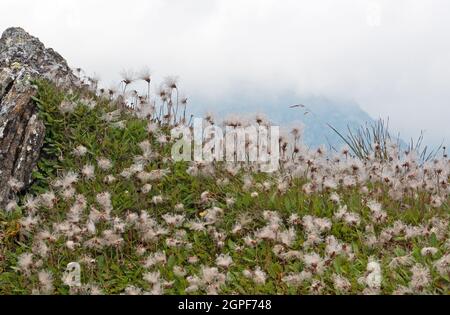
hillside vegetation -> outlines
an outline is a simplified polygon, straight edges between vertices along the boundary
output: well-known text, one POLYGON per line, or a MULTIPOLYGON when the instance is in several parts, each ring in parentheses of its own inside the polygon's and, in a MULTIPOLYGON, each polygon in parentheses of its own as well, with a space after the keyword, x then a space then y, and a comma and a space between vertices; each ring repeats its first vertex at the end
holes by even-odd
MULTIPOLYGON (((47 129, 43 153, 27 195, 0 211, 0 294, 310 294, 450 294, 449 184, 450 164, 446 156, 423 164, 412 154, 402 155, 394 145, 389 146, 389 158, 381 158, 376 151, 365 160, 354 158, 348 150, 333 154, 321 149, 311 151, 300 144, 281 162, 280 171, 272 174, 260 173, 252 164, 219 162, 208 164, 171 161, 170 124, 138 117, 130 109, 119 109, 115 102, 86 91, 65 91, 40 80, 36 100, 47 129), (81 280, 68 281, 65 275, 68 264, 76 262, 81 266, 81 280)), ((11 180, 12 187, 21 185, 11 180)))

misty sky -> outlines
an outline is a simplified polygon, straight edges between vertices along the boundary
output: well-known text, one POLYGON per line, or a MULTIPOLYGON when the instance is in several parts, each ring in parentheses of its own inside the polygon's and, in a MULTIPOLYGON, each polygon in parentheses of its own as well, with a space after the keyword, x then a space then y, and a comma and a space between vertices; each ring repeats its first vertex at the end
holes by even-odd
POLYGON ((311 1, 289 0, 89 0, 0 0, 0 32, 10 26, 21 26, 63 55, 73 67, 81 67, 91 74, 95 71, 106 84, 119 80, 117 75, 122 69, 149 66, 156 76, 178 75, 185 93, 207 97, 221 97, 242 86, 252 86, 275 94, 285 90, 293 90, 300 94, 315 94, 354 100, 373 117, 390 117, 391 123, 404 136, 416 136, 422 128, 426 131, 426 138, 434 142, 450 137, 450 0, 320 0, 311 1))

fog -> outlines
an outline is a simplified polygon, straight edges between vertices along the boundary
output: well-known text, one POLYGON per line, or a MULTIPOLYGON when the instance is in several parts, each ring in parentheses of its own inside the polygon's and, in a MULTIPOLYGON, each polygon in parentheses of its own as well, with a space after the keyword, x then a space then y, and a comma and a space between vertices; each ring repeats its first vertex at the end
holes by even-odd
POLYGON ((406 137, 416 137, 422 129, 426 131, 426 139, 435 143, 450 138, 450 36, 450 2, 445 0, 339 0, 293 1, 287 0, 103 0, 91 1, 69 0, 2 0, 0 4, 0 30, 13 26, 21 26, 63 55, 72 66, 82 68, 90 74, 97 73, 106 85, 120 80, 118 74, 122 69, 149 67, 158 79, 170 74, 179 76, 181 86, 186 94, 210 98, 224 97, 233 90, 251 87, 272 95, 287 90, 302 94, 315 94, 354 100, 373 117, 389 117, 393 127, 406 137))

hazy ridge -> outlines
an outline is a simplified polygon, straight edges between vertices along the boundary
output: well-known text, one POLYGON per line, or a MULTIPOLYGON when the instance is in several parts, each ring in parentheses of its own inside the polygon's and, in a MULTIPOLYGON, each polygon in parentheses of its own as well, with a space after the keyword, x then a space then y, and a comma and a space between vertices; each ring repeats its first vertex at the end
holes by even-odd
POLYGON ((195 114, 200 115, 206 112, 205 107, 217 118, 223 118, 229 115, 233 115, 237 114, 251 117, 257 114, 263 114, 272 122, 288 130, 292 127, 301 125, 303 128, 303 139, 304 143, 312 147, 317 147, 323 144, 339 148, 344 144, 337 134, 327 125, 329 124, 345 134, 349 128, 355 128, 375 120, 359 106, 355 101, 349 100, 338 100, 322 96, 311 95, 298 97, 295 93, 287 92, 274 96, 268 96, 258 93, 250 93, 240 92, 225 98, 227 99, 207 100, 199 98, 194 100, 194 104, 193 110, 195 114), (305 105, 305 107, 289 108, 293 105, 299 104, 305 105))

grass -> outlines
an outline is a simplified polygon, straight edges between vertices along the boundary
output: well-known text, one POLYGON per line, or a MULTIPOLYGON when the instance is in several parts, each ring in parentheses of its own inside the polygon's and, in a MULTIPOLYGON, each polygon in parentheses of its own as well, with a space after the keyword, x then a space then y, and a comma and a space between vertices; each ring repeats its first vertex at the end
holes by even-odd
POLYGON ((328 125, 344 142, 347 145, 354 155, 361 159, 366 159, 372 156, 384 160, 388 159, 390 155, 390 147, 392 143, 401 148, 398 153, 399 155, 412 153, 413 152, 417 154, 421 162, 431 161, 437 158, 440 153, 446 151, 442 144, 435 148, 430 149, 428 146, 424 145, 424 133, 422 132, 417 140, 412 139, 406 144, 402 144, 402 141, 399 136, 395 137, 392 136, 389 129, 389 120, 385 121, 381 119, 365 125, 353 130, 348 125, 347 134, 344 134, 332 126, 328 125))
POLYGON ((415 288, 414 293, 435 294, 450 294, 449 277, 436 269, 436 262, 449 254, 449 210, 447 200, 437 208, 430 205, 430 193, 418 189, 417 196, 407 195, 400 201, 389 197, 389 187, 381 183, 367 183, 368 192, 363 192, 361 183, 348 189, 340 185, 334 190, 325 190, 304 193, 304 185, 312 180, 308 176, 289 179, 289 188, 284 193, 276 186, 282 174, 260 174, 245 168, 234 175, 227 171, 226 166, 219 163, 214 166, 215 176, 193 176, 186 173, 191 164, 185 162, 175 163, 170 160, 170 145, 162 145, 156 140, 159 133, 169 134, 163 127, 156 135, 147 133, 147 121, 135 118, 131 113, 122 112, 118 120, 125 121, 125 128, 116 128, 101 118, 105 113, 115 110, 106 100, 95 99, 97 106, 91 110, 84 99, 95 96, 81 92, 71 93, 61 90, 46 82, 40 81, 36 100, 47 129, 44 149, 28 193, 38 197, 53 188, 58 198, 52 207, 46 207, 41 204, 31 217, 39 217, 38 223, 27 229, 22 222, 31 215, 25 204, 26 195, 22 197, 15 211, 0 211, 0 294, 20 294, 45 293, 38 272, 44 270, 53 274, 51 294, 88 293, 98 289, 105 294, 120 294, 133 291, 172 294, 197 294, 214 293, 233 294, 356 294, 367 293, 368 285, 359 279, 366 277, 368 263, 372 260, 377 261, 381 267, 382 283, 377 293, 392 294, 401 286, 410 287, 413 273, 410 265, 394 267, 389 265, 395 257, 410 255, 414 265, 420 264, 429 270, 429 280, 424 288, 415 288), (303 258, 287 260, 281 258, 273 251, 281 244, 279 240, 261 240, 254 248, 245 244, 244 236, 251 235, 268 224, 263 211, 275 211, 282 220, 280 232, 291 227, 295 229, 295 239, 292 244, 283 246, 283 251, 298 251, 303 255, 314 252, 320 255, 324 268, 296 285, 288 285, 285 280, 286 275, 312 269, 303 258), (94 177, 90 179, 81 177, 72 185, 78 195, 84 196, 87 204, 82 210, 77 221, 70 223, 67 232, 61 229, 62 223, 67 223, 69 210, 74 204, 75 196, 64 199, 60 191, 53 187, 54 181, 70 171, 79 173, 86 164, 96 165, 94 177), (324 238, 332 236, 351 250, 331 257, 327 254, 324 240, 308 248, 307 239, 315 234, 303 224, 289 224, 288 219, 293 215, 326 218, 333 224, 330 229, 318 234, 324 238), (143 183, 134 176, 124 178, 120 176, 123 170, 135 164, 135 157, 143 155, 139 144, 148 139, 155 155, 144 163, 144 172, 167 169, 169 174, 151 182, 152 190, 142 194, 143 183), (436 229, 410 238, 399 232, 389 240, 373 246, 368 246, 366 226, 373 226, 376 239, 382 239, 382 234, 394 226, 397 221, 411 227, 433 227, 441 223, 440 234, 436 236, 436 229), (221 254, 229 254, 233 262, 228 268, 219 267, 215 277, 226 276, 226 281, 205 281, 197 290, 185 291, 193 282, 188 276, 201 276, 205 266, 216 267, 216 258, 221 254), (97 201, 97 195, 109 191, 113 208, 110 219, 96 222, 96 231, 92 236, 85 230, 92 207, 101 211, 104 206, 97 201), (166 230, 167 234, 159 235, 150 240, 145 239, 143 230, 127 221, 128 215, 146 213, 157 222, 157 227, 166 230), (80 262, 82 288, 74 291, 60 279, 69 262, 80 262), (192 220, 204 220, 205 212, 213 207, 223 208, 223 214, 205 231, 192 231, 186 223, 192 220), (329 199, 333 192, 339 195, 341 205, 347 205, 348 211, 360 215, 360 224, 354 227, 333 218, 340 206, 329 199), (102 245, 100 249, 88 248, 85 242, 94 237, 105 240, 104 230, 111 230, 122 238, 120 245, 102 245), (366 202, 370 199, 379 202, 388 215, 386 221, 376 224, 366 202), (186 217, 185 223, 178 227, 169 227, 161 217, 166 214, 180 214, 186 217), (267 280, 257 283, 242 274, 244 270, 254 271, 258 266, 264 271, 267 280), (165 252, 166 260, 149 267, 144 266, 147 258, 154 252, 165 252), (58 107, 64 99, 79 104, 72 113, 62 113, 58 107), (24 253, 33 253, 33 262, 24 268, 19 265, 19 256, 24 253), (334 281, 336 274, 345 277, 351 285, 339 291, 334 281), (113 166, 110 170, 101 170, 97 165, 100 156, 110 159, 113 166), (230 233, 236 223, 242 220, 243 215, 249 220, 237 234, 230 233), (160 272, 157 284, 143 279, 147 272, 160 272), (74 150, 81 145, 87 148, 87 154, 81 157, 73 154, 74 150), (41 239, 37 236, 44 230, 55 236, 54 240, 41 239), (431 246, 437 250, 433 255, 421 255, 421 249, 431 246), (37 248, 42 241, 48 248, 48 252, 42 256, 37 248), (154 196, 163 196, 164 201, 158 205, 151 202, 154 196), (250 189, 244 190, 243 185, 249 175, 252 181, 250 189), (106 184, 104 179, 108 175, 116 176, 117 181, 106 184), (168 246, 167 239, 180 242, 179 247, 168 246), (210 198, 207 202, 201 201, 201 194, 207 191, 210 198), (185 276, 173 271, 176 266, 183 267, 185 276), (235 198, 235 205, 228 206, 225 198, 235 198), (122 229, 114 225, 114 219, 125 224, 122 229), (77 243, 73 249, 68 248, 67 240, 77 243), (189 263, 189 257, 198 257, 198 263, 189 263), (180 202, 184 207, 183 211, 175 208, 180 202), (227 180, 228 184, 220 184, 217 180, 227 180), (252 197, 251 192, 258 192, 258 197, 252 197), (144 253, 137 253, 139 247, 144 253))

